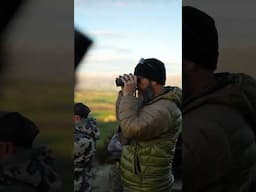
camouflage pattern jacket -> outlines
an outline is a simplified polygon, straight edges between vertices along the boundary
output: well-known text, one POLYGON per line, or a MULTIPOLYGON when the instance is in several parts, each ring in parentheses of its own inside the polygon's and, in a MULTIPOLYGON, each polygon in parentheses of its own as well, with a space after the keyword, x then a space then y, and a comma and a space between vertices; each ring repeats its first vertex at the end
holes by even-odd
POLYGON ((59 177, 53 167, 53 159, 50 154, 50 151, 43 147, 39 147, 41 148, 36 148, 28 150, 18 152, 13 156, 9 158, 0 161, 0 192, 34 192, 56 192, 61 191, 61 182, 59 177))
POLYGON ((75 124, 74 133, 74 137, 75 141, 74 146, 74 189, 75 192, 84 192, 91 191, 92 167, 92 161, 96 151, 96 141, 99 137, 99 131, 96 125, 96 123, 95 119, 89 118, 85 119, 83 119, 79 122, 75 124))

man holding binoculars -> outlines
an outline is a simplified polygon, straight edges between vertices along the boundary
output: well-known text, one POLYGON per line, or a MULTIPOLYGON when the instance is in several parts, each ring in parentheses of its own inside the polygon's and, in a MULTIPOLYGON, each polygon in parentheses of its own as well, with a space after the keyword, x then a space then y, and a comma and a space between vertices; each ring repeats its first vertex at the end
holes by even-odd
POLYGON ((130 74, 125 74, 116 79, 116 85, 122 87, 117 100, 116 105, 117 118, 120 124, 122 137, 128 141, 123 147, 121 159, 121 175, 125 191, 145 191, 150 192, 156 191, 161 192, 170 191, 174 178, 171 171, 177 137, 181 130, 181 90, 176 87, 165 87, 166 75, 165 65, 160 61, 154 58, 141 59, 135 68, 134 75, 130 74), (138 97, 136 97, 136 88, 138 91, 138 97))

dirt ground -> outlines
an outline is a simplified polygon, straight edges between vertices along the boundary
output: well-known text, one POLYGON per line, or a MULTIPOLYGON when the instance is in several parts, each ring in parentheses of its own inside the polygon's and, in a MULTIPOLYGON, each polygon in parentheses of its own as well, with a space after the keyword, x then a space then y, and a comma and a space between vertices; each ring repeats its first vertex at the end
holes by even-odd
POLYGON ((103 165, 98 165, 93 168, 93 176, 92 191, 95 192, 111 192, 111 171, 113 167, 113 165, 107 164, 103 165))

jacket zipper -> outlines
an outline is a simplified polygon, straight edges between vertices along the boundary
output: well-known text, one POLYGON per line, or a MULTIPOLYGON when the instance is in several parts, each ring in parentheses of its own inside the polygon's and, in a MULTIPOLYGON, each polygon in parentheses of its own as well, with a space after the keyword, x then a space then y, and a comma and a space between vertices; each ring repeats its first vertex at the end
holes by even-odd
POLYGON ((135 143, 135 147, 134 162, 134 171, 136 175, 140 174, 141 173, 141 169, 140 164, 138 152, 138 144, 135 140, 134 143, 135 143))

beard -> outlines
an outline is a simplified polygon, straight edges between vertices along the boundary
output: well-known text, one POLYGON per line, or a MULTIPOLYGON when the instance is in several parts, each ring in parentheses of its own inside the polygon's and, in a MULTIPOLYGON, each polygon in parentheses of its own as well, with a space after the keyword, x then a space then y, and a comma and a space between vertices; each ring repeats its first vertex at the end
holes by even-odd
POLYGON ((141 107, 142 106, 150 101, 154 98, 154 93, 151 83, 149 86, 142 90, 140 88, 138 95, 139 93, 138 98, 139 101, 141 107))

